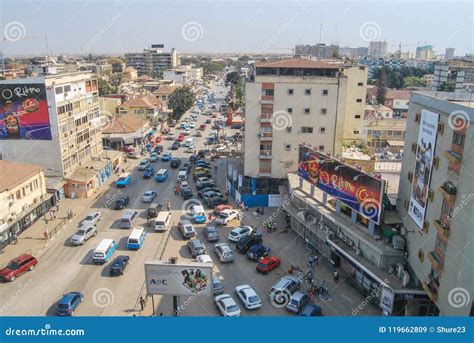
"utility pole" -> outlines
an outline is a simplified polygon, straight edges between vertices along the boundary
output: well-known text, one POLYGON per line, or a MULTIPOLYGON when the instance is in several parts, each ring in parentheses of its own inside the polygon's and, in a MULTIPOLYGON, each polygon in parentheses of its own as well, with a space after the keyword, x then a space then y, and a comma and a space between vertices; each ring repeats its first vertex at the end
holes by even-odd
MULTIPOLYGON (((178 315, 179 317, 178 306, 178 296, 173 296, 173 316, 177 317, 178 315)), ((177 260, 177 257, 172 257, 169 259, 169 263, 172 264, 176 264, 177 260)))

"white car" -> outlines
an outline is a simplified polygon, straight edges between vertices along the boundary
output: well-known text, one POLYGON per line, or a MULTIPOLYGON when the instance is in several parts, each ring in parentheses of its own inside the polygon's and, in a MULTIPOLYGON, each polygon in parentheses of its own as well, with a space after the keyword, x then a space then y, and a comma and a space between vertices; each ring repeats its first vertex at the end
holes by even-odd
POLYGON ((190 128, 186 127, 188 128, 186 128, 182 130, 182 134, 187 135, 191 134, 190 133, 190 128))
POLYGON ((246 309, 250 310, 259 308, 263 305, 261 300, 255 291, 251 286, 247 285, 241 285, 234 288, 237 295, 244 305, 246 309))
POLYGON ((213 262, 210 256, 208 255, 199 255, 196 259, 197 262, 202 263, 213 263, 213 262))
POLYGON ((228 210, 224 210, 219 213, 219 216, 214 219, 215 223, 219 225, 227 225, 231 220, 236 219, 240 220, 241 218, 240 212, 238 210, 230 209, 226 209, 228 210))
POLYGON ((89 223, 96 224, 101 218, 101 212, 99 211, 95 212, 92 212, 90 213, 80 222, 79 227, 83 226, 84 224, 88 222, 89 223))
POLYGON ((221 314, 222 316, 229 317, 234 317, 242 315, 240 309, 237 304, 230 295, 226 294, 222 294, 215 297, 214 299, 216 306, 221 314))
POLYGON ((230 241, 237 242, 242 238, 247 235, 253 232, 253 228, 249 226, 239 226, 229 232, 228 238, 230 241))
POLYGON ((189 127, 191 128, 195 128, 196 126, 195 122, 194 121, 190 121, 189 123, 189 127))

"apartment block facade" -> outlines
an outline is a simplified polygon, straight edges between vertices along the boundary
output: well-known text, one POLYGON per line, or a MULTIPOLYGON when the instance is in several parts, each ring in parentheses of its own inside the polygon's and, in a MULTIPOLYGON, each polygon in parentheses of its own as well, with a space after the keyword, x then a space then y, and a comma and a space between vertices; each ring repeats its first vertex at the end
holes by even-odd
POLYGON ((129 53, 125 54, 126 62, 127 66, 135 68, 138 72, 138 76, 147 75, 153 77, 158 73, 160 73, 167 69, 174 68, 179 65, 179 56, 175 48, 168 52, 163 50, 164 46, 159 44, 156 45, 152 45, 150 49, 145 49, 141 52, 135 53, 129 53))
POLYGON ((473 278, 474 198, 474 186, 472 172, 474 165, 472 154, 474 147, 474 108, 468 97, 460 94, 433 92, 431 93, 413 93, 410 102, 399 191, 398 207, 407 235, 408 263, 422 286, 443 316, 463 316, 472 315, 472 301, 474 294, 473 278), (426 137, 430 130, 435 143, 426 137), (414 202, 421 205, 413 206, 414 202), (416 206, 419 210, 413 211, 416 206))

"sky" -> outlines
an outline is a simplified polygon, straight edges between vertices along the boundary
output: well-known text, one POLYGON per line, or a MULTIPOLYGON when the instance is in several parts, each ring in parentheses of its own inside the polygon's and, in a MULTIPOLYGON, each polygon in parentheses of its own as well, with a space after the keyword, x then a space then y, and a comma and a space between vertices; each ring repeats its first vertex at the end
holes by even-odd
POLYGON ((112 54, 141 51, 153 44, 163 43, 166 49, 176 48, 178 52, 243 53, 247 52, 290 53, 295 44, 314 44, 319 42, 320 33, 322 43, 353 47, 368 46, 370 40, 387 40, 390 52, 398 49, 398 44, 403 43, 402 50, 415 50, 417 45, 433 44, 436 54, 443 54, 446 47, 455 47, 457 56, 473 52, 474 2, 470 1, 349 1, 265 1, 261 0, 247 1, 205 0, 198 1, 124 0, 83 1, 54 0, 0 0, 0 25, 2 37, 2 49, 5 55, 44 55, 48 49, 53 54, 105 53, 112 54))

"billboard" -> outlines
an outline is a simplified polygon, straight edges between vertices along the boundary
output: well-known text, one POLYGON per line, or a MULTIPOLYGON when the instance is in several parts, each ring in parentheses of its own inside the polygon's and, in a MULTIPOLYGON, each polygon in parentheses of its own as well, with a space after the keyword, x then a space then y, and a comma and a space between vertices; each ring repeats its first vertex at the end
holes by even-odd
POLYGON ((24 139, 25 140, 51 140, 52 136, 49 118, 45 84, 35 84, 15 83, 13 84, 0 84, 0 140, 24 139))
POLYGON ((408 213, 420 229, 422 229, 425 215, 432 169, 434 152, 437 138, 437 131, 439 118, 439 114, 423 109, 421 113, 420 125, 419 130, 412 182, 410 201, 408 213))
POLYGON ((149 262, 145 262, 145 279, 148 294, 172 295, 179 296, 181 295, 186 296, 196 295, 203 296, 212 296, 212 263, 198 263, 176 264, 170 264, 165 261, 153 261, 149 262))
POLYGON ((382 209, 382 199, 384 187, 384 181, 369 174, 317 151, 307 146, 301 145, 299 149, 299 154, 298 175, 320 189, 333 196, 365 218, 379 225, 382 209))

